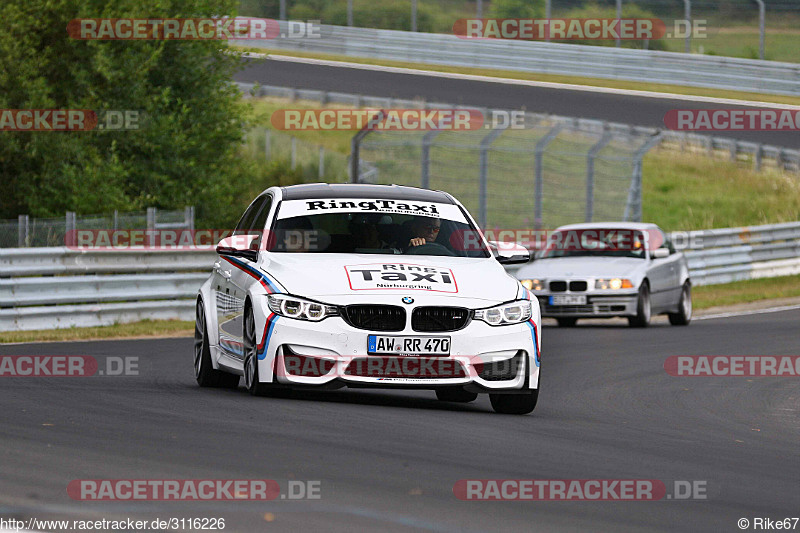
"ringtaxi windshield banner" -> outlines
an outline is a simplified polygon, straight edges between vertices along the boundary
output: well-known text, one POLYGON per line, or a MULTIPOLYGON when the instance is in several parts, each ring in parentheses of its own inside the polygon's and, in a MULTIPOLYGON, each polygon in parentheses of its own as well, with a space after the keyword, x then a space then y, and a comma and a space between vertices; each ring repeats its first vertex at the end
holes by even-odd
POLYGON ((288 200, 281 203, 278 219, 284 219, 299 216, 306 216, 322 214, 347 213, 372 213, 412 215, 433 218, 441 218, 463 223, 468 223, 458 205, 404 200, 338 198, 340 199, 326 199, 288 200))

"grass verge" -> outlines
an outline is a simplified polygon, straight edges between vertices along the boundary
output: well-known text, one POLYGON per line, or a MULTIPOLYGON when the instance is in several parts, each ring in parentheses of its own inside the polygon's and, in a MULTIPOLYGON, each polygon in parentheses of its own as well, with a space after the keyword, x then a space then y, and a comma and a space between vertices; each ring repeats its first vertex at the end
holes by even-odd
POLYGON ((800 97, 776 95, 727 90, 618 80, 551 74, 532 73, 494 69, 467 68, 421 63, 365 58, 297 51, 246 47, 234 47, 241 51, 306 58, 413 69, 501 78, 609 88, 667 93, 672 94, 734 99, 759 102, 800 105, 800 97))
POLYGON ((121 338, 158 337, 187 336, 192 335, 194 331, 194 322, 173 320, 146 320, 137 322, 96 327, 25 331, 0 332, 0 343, 39 342, 94 340, 121 338))
POLYGON ((800 296, 800 275, 766 278, 742 281, 725 284, 692 287, 694 309, 703 309, 712 307, 732 305, 764 300, 795 297, 800 296))

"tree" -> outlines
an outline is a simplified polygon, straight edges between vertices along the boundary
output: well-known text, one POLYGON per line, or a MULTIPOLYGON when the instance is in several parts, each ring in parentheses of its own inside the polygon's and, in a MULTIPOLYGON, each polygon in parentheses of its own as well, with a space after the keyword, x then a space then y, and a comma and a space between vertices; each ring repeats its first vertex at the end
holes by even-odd
POLYGON ((225 205, 232 193, 230 177, 241 171, 237 152, 246 123, 245 108, 230 80, 241 60, 223 41, 160 41, 150 40, 90 41, 69 39, 66 29, 68 21, 78 18, 168 18, 234 15, 235 0, 7 0, 0 7, 3 24, 0 30, 0 109, 58 109, 137 110, 146 118, 138 131, 112 132, 0 132, 0 218, 11 218, 22 212, 38 216, 63 215, 64 210, 95 213, 113 209, 178 208, 187 205, 225 205))

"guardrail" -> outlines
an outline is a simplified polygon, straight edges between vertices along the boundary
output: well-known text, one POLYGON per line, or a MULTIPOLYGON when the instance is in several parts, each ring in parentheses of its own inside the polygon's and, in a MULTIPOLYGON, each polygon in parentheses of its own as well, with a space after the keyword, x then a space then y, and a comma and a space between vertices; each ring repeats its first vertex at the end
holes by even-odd
MULTIPOLYGON (((148 319, 193 320, 195 296, 217 256, 214 251, 198 250, 167 251, 163 250, 78 250, 61 248, 0 249, 0 331, 49 329, 105 325, 148 319)), ((800 222, 675 233, 670 234, 677 247, 686 253, 693 283, 699 286, 800 273, 800 222)))
POLYGON ((687 257, 693 283, 697 285, 710 285, 750 279, 800 274, 800 222, 675 233, 671 236, 683 250, 687 257))
MULTIPOLYGON (((800 95, 800 64, 668 52, 570 44, 492 39, 470 40, 451 35, 326 25, 320 25, 320 38, 257 40, 235 41, 242 46, 301 51, 418 63, 591 77, 788 95, 800 95)), ((289 35, 288 22, 281 21, 281 35, 289 35)))
POLYGON ((208 276, 216 255, 215 251, 195 250, 168 251, 164 250, 77 250, 63 247, 0 249, 0 331, 50 329, 95 326, 149 319, 169 319, 192 320, 194 316, 194 302, 198 288, 208 276))

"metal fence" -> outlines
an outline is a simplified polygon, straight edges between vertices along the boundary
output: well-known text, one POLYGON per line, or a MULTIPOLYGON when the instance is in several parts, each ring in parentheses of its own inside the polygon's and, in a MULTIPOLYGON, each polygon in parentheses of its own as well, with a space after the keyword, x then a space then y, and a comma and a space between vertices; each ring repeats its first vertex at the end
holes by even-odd
MULTIPOLYGON (((369 181, 377 183, 393 183, 445 190, 455 195, 477 218, 482 228, 544 228, 584 220, 641 220, 642 180, 642 159, 645 153, 660 142, 660 135, 647 135, 629 128, 612 128, 603 123, 585 124, 578 120, 560 120, 529 114, 524 129, 501 128, 472 131, 388 132, 371 131, 361 142, 358 151, 361 160, 369 161, 376 170, 369 181)), ((363 174, 358 181, 365 181, 363 174)))
MULTIPOLYGON (((340 26, 320 25, 320 38, 256 40, 235 41, 242 46, 289 50, 418 63, 600 78, 787 95, 800 95, 800 64, 681 53, 581 45, 509 40, 466 40, 453 35, 385 30, 340 26)), ((281 21, 281 34, 288 34, 288 22, 281 21)))
POLYGON ((292 169, 299 169, 308 180, 339 181, 347 180, 348 166, 348 159, 347 155, 327 149, 323 146, 303 141, 294 136, 266 128, 261 128, 250 131, 247 137, 247 149, 250 155, 257 159, 262 157, 266 160, 282 159, 288 161, 292 169))
POLYGON ((26 247, 63 246, 70 231, 81 230, 112 230, 125 229, 129 230, 142 229, 150 230, 171 229, 181 229, 194 230, 195 207, 172 211, 159 209, 151 207, 142 212, 115 212, 107 214, 77 216, 75 212, 67 212, 63 218, 34 218, 20 214, 16 220, 0 220, 0 248, 26 247))
MULTIPOLYGON (((78 250, 61 247, 0 250, 0 331, 49 329, 106 325, 148 319, 193 320, 196 293, 208 275, 217 255, 214 251, 198 250, 166 251, 160 250, 78 250)), ((692 282, 697 285, 709 285, 748 279, 800 274, 800 221, 791 223, 673 233, 674 243, 687 254, 692 282)))

